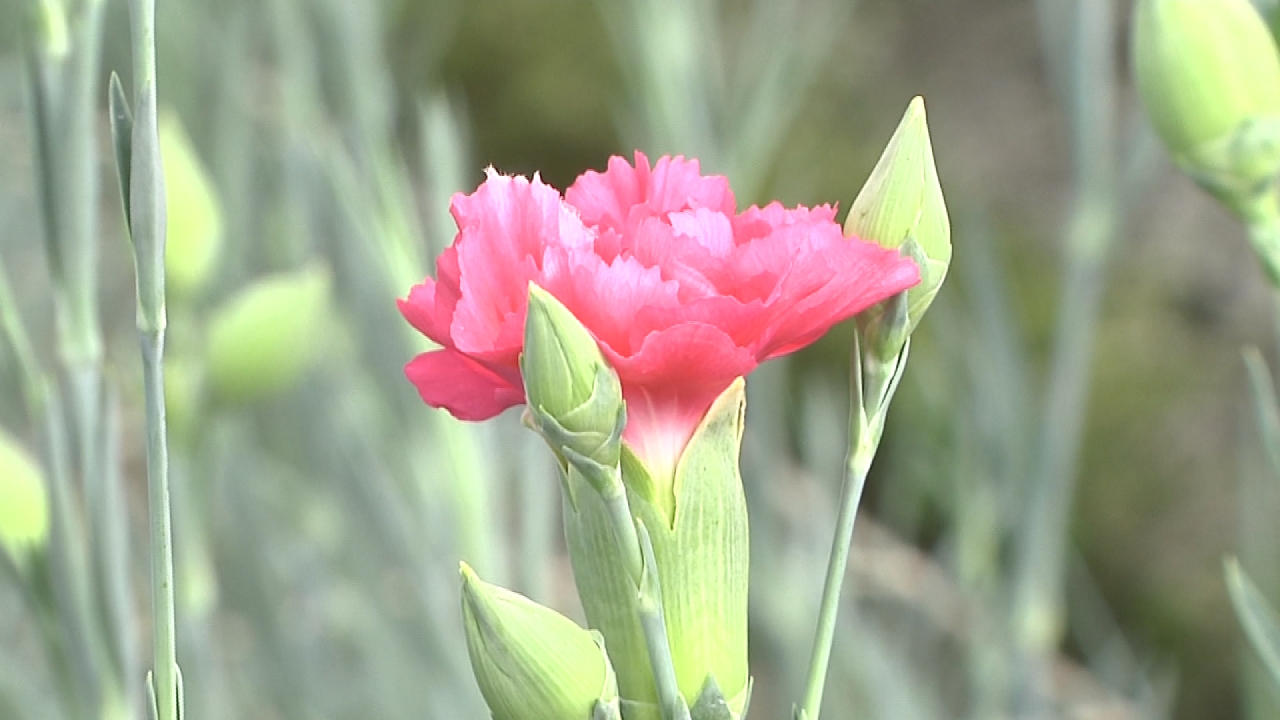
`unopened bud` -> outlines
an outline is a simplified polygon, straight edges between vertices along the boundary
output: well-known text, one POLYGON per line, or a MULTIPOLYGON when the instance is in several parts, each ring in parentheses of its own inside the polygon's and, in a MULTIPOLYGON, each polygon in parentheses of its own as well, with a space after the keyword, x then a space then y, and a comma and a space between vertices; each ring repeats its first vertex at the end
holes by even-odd
MULTIPOLYGON (((615 371, 608 364, 595 340, 577 318, 556 298, 538 286, 530 284, 524 346, 520 362, 528 403, 530 421, 560 456, 577 465, 583 460, 603 471, 611 471, 618 466, 625 413, 620 382, 615 371)), ((590 478, 595 471, 586 472, 590 478)))
POLYGON ((867 181, 852 204, 844 226, 845 235, 872 241, 889 248, 901 248, 911 239, 918 244, 921 282, 908 292, 907 311, 909 320, 907 335, 913 330, 943 283, 951 260, 950 223, 935 164, 922 97, 915 97, 912 101, 867 181))
POLYGON ((1264 20, 1248 0, 1138 0, 1133 21, 1133 71, 1148 116, 1176 162, 1208 188, 1229 202, 1255 184, 1272 178, 1280 167, 1280 56, 1264 20))
POLYGON ((617 683, 599 633, 583 629, 568 618, 521 595, 481 581, 468 565, 461 565, 464 627, 474 675, 494 720, 589 720, 618 716, 617 683))

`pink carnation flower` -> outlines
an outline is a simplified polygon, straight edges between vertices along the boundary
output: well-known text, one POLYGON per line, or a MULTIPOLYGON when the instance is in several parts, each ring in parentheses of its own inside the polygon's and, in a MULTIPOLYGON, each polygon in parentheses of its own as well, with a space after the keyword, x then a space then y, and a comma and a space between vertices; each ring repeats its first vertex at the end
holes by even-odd
POLYGON ((701 175, 697 161, 662 156, 651 170, 647 157, 637 151, 635 167, 619 156, 610 159, 607 172, 586 172, 562 195, 538 179, 502 176, 490 169, 484 182, 472 195, 455 194, 450 207, 460 232, 437 261, 438 279, 428 278, 397 304, 412 326, 444 347, 417 355, 405 369, 426 404, 444 408, 463 420, 484 420, 525 401, 519 365, 529 281, 535 282, 560 300, 592 334, 619 375, 628 409, 624 440, 651 469, 670 472, 695 428, 719 392, 762 362, 797 350, 816 340, 834 324, 920 281, 918 268, 910 259, 870 242, 843 237, 832 206, 787 209, 776 202, 739 213, 725 177, 701 175))

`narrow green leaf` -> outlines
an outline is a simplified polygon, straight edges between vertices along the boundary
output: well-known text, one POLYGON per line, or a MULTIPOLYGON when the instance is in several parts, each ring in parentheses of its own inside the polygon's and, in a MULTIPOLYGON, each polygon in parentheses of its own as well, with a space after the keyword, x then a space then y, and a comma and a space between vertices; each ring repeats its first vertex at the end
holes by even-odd
POLYGON ((1280 621, 1274 609, 1241 568, 1237 559, 1228 557, 1225 564, 1225 573, 1228 589, 1237 615, 1251 643, 1276 683, 1280 687, 1280 621))
POLYGON ((28 74, 27 82, 31 114, 32 133, 35 140, 35 148, 39 197, 44 228, 44 236, 51 276, 57 281, 65 276, 64 266, 59 238, 61 226, 59 213, 56 204, 56 156, 54 152, 52 138, 58 135, 53 125, 54 113, 48 79, 49 71, 43 58, 33 49, 28 46, 25 63, 28 74))
POLYGON ((1277 407, 1274 383, 1264 360, 1256 348, 1251 347, 1244 350, 1243 356, 1250 382, 1252 398, 1260 436, 1273 477, 1280 477, 1280 408, 1277 407))
POLYGON ((119 185, 126 222, 126 227, 131 227, 130 212, 130 189, 133 119, 125 92, 118 75, 113 71, 110 77, 108 99, 110 126, 119 185))
POLYGON ((147 84, 137 90, 134 122, 132 127, 129 200, 130 233, 134 244, 138 305, 138 328, 143 331, 154 331, 165 326, 165 286, 164 263, 166 222, 162 163, 159 145, 155 85, 147 84))

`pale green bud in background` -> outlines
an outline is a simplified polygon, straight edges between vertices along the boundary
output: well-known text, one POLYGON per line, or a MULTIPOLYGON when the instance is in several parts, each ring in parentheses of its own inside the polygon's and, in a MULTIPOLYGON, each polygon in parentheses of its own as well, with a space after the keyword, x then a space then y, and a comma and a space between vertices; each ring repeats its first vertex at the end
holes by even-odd
POLYGON ((1235 196, 1254 184, 1268 180, 1280 169, 1280 56, 1264 20, 1248 0, 1139 0, 1134 11, 1132 48, 1135 79, 1150 120, 1175 160, 1205 186, 1234 204, 1235 196))
POLYGON ((39 3, 39 19, 40 39, 43 50, 53 57, 58 58, 66 57, 70 48, 70 36, 65 8, 62 2, 58 2, 51 0, 45 0, 39 3))
POLYGON ((464 627, 474 675, 494 720, 588 720, 618 716, 617 683, 599 634, 583 629, 568 618, 517 593, 483 582, 465 562, 461 567, 464 627))
POLYGON ((331 281, 327 268, 312 264, 298 270, 259 278, 242 289, 216 310, 211 320, 206 350, 207 379, 212 396, 217 400, 233 402, 251 401, 287 389, 295 384, 323 353, 331 321, 331 281))
POLYGON ((935 164, 922 97, 915 97, 912 101, 867 181, 852 204, 844 225, 845 235, 875 242, 884 247, 900 249, 911 239, 918 244, 920 253, 916 257, 921 273, 921 283, 908 292, 908 334, 913 330, 942 285, 951 259, 950 223, 935 164))
POLYGON ((50 520, 44 475, 39 464, 15 438, 0 430, 0 549, 8 553, 19 566, 25 564, 27 552, 44 546, 48 538, 50 520))
POLYGON ((530 283, 523 352, 520 361, 527 399, 529 420, 558 454, 577 465, 590 464, 595 469, 579 467, 589 479, 598 480, 601 474, 618 466, 625 413, 620 382, 589 332, 559 300, 538 286, 530 283))
POLYGON ((158 130, 163 162, 166 202, 167 231, 165 256, 166 286, 171 297, 195 296, 212 279, 222 247, 223 225, 221 204, 212 182, 177 114, 170 109, 160 112, 158 130))

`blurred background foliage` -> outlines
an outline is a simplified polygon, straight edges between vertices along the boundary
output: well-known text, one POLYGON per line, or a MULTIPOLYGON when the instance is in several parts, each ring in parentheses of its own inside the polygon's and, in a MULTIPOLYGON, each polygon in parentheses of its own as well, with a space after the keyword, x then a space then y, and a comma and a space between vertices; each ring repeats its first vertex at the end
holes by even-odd
MULTIPOLYGON (((832 717, 991 718, 1017 711, 1026 651, 1050 649, 1052 717, 1271 717, 1277 693, 1256 683, 1222 584, 1221 557, 1237 551, 1266 594, 1280 598, 1280 508, 1260 459, 1239 353, 1245 345, 1272 349, 1276 328, 1267 289, 1239 229, 1153 148, 1129 84, 1125 41, 1129 3, 1098 0, 701 0, 421 0, 165 0, 158 4, 160 102, 174 120, 165 147, 171 180, 190 191, 171 219, 169 386, 178 565, 179 648, 190 718, 483 718, 459 626, 457 561, 464 558, 485 577, 575 613, 559 530, 554 465, 513 412, 485 425, 466 426, 422 405, 399 369, 421 346, 394 308, 452 237, 447 197, 477 185, 485 167, 542 177, 560 189, 613 154, 681 152, 730 177, 740 202, 850 203, 911 97, 923 94, 954 229, 953 275, 921 329, 864 508, 884 524, 863 526, 853 570, 859 612, 844 619, 826 704, 832 717), (1053 539, 1058 516, 1070 543, 1053 539)), ((849 328, 840 328, 815 346, 752 377, 744 464, 753 521, 754 716, 783 717, 797 693, 816 608, 844 445, 849 328)), ((132 627, 94 617, 100 632, 145 645, 146 530, 140 391, 128 253, 107 144, 106 73, 129 71, 126 5, 105 5, 102 71, 95 87, 102 330, 107 378, 119 391, 119 462, 126 506, 128 587, 90 582, 95 597, 125 593, 132 627)), ((36 2, 0 1, 0 255, 38 359, 56 373, 60 355, 45 260, 24 50, 36 46, 36 2)), ((0 574, 0 718, 83 717, 67 699, 78 645, 60 621, 52 550, 34 550, 0 574)), ((0 428, 33 455, 41 447, 12 354, 0 344, 0 428)), ((136 711, 145 663, 127 652, 118 691, 136 711)), ((70 525, 94 516, 92 488, 82 488, 70 525)))

